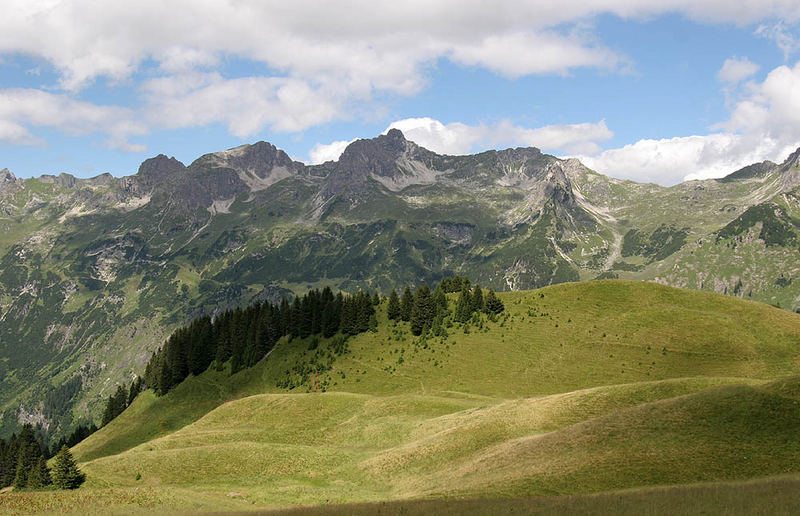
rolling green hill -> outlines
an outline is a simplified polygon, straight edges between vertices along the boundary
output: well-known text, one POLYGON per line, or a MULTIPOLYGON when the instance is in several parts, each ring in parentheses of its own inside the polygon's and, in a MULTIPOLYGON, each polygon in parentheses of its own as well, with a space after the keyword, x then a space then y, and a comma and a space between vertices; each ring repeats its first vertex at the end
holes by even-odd
MULTIPOLYGON (((189 379, 161 399, 145 391, 123 414, 73 449, 89 479, 77 496, 98 500, 85 507, 220 509, 434 498, 516 498, 545 495, 574 495, 619 489, 713 481, 733 481, 800 472, 800 379, 800 316, 766 305, 708 293, 627 281, 597 281, 553 286, 533 291, 500 294, 507 310, 498 321, 449 328, 447 339, 413 339, 405 322, 396 325, 385 320, 385 305, 380 306, 378 331, 351 338, 349 351, 316 377, 294 378, 294 390, 277 388, 296 364, 312 364, 327 342, 310 351, 307 341, 281 342, 261 364, 233 376, 215 369, 189 379)), ((68 494, 16 493, 0 497, 0 507, 17 507, 25 499, 34 507, 56 507, 69 501, 68 494)))

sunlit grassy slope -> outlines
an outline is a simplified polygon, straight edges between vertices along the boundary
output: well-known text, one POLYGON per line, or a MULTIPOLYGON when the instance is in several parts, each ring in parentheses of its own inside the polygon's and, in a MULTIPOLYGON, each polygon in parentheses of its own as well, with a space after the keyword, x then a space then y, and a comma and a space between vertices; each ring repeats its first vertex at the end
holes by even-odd
MULTIPOLYGON (((350 352, 335 359, 329 371, 303 379, 291 370, 296 363, 318 363, 327 343, 310 352, 306 341, 282 342, 261 365, 233 376, 215 370, 190 379, 162 399, 145 392, 123 415, 73 449, 89 476, 88 493, 125 493, 143 486, 179 500, 185 490, 201 492, 210 501, 203 507, 225 509, 243 499, 262 507, 432 497, 505 497, 581 493, 666 484, 741 479, 800 471, 800 381, 790 378, 800 373, 800 316, 764 305, 707 293, 674 289, 647 283, 606 281, 559 285, 535 291, 503 294, 507 315, 496 322, 449 328, 449 338, 421 341, 410 336, 406 325, 380 320, 379 330, 350 340, 350 352), (275 387, 288 373, 299 386, 291 391, 275 387)), ((176 501, 176 507, 195 508, 176 501)))

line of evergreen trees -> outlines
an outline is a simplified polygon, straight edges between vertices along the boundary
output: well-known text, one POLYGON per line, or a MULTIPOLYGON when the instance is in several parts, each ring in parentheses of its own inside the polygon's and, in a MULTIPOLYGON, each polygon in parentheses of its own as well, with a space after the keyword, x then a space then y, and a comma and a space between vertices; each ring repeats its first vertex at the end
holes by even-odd
MULTIPOLYGON (((224 363, 230 361, 232 374, 256 364, 273 348, 279 339, 286 336, 304 338, 312 336, 332 337, 339 332, 344 338, 378 328, 375 307, 382 301, 376 291, 372 296, 363 290, 354 295, 335 294, 327 287, 322 290, 313 290, 289 303, 285 298, 280 304, 257 302, 245 308, 238 307, 224 312, 214 318, 203 316, 176 330, 159 350, 154 352, 146 367, 144 378, 137 376, 128 388, 121 384, 109 398, 102 417, 101 428, 124 411, 141 391, 151 387, 158 396, 167 393, 191 374, 198 375, 213 365, 221 369, 224 363)), ((413 335, 431 334, 445 337, 445 319, 452 315, 451 321, 467 323, 477 311, 496 316, 504 310, 503 304, 491 289, 485 295, 479 286, 472 287, 468 278, 457 276, 443 279, 432 292, 426 284, 413 290, 406 285, 401 298, 394 289, 388 298, 387 315, 390 320, 409 322, 413 335), (454 312, 451 313, 446 294, 460 292, 454 312)), ((69 436, 58 442, 54 449, 73 446, 99 429, 95 424, 78 425, 69 436)), ((9 479, 3 477, 6 466, 0 465, 0 481, 6 480, 8 485, 13 482, 16 468, 9 479)), ((40 445, 41 456, 47 457, 47 448, 40 445)), ((5 453, 9 445, 3 444, 0 452, 5 453)), ((36 462, 39 458, 34 457, 27 462, 36 462)))
POLYGON ((380 302, 378 294, 371 295, 363 290, 354 295, 335 294, 327 287, 321 291, 316 289, 295 298, 291 304, 285 299, 279 304, 257 302, 247 307, 228 310, 214 318, 204 316, 175 331, 158 351, 154 352, 145 369, 144 384, 160 396, 167 393, 191 374, 198 375, 214 364, 220 370, 224 363, 230 361, 232 374, 256 364, 273 348, 279 339, 285 336, 304 338, 314 335, 320 335, 327 338, 339 333, 353 335, 377 328, 374 306, 380 302))
POLYGON ((37 437, 32 425, 28 424, 22 427, 20 434, 15 434, 7 441, 0 439, 0 489, 13 485, 15 489, 42 489, 52 485, 62 489, 74 489, 80 486, 85 480, 85 476, 78 468, 67 446, 62 446, 55 459, 52 474, 47 464, 48 455, 48 449, 37 437))
POLYGON ((21 433, 13 435, 8 441, 0 440, 0 487, 7 487, 12 485, 17 489, 29 488, 34 489, 42 488, 52 483, 46 463, 48 452, 47 448, 37 437, 32 426, 28 424, 22 427, 21 433))
POLYGON ((450 313, 446 293, 460 292, 453 316, 453 321, 465 323, 470 320, 475 312, 483 312, 494 315, 501 313, 504 309, 504 305, 492 290, 489 290, 485 297, 480 286, 471 287, 470 281, 466 278, 457 276, 443 279, 432 293, 427 285, 419 286, 413 293, 410 286, 406 286, 401 297, 393 289, 388 299, 387 314, 389 320, 410 322, 412 334, 419 336, 428 331, 437 336, 442 335, 445 331, 443 324, 444 320, 450 313))

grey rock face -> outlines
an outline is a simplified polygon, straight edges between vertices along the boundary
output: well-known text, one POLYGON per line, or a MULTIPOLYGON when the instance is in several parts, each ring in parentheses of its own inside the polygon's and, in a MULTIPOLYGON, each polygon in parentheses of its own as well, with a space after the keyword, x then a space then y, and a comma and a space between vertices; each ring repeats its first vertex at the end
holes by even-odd
POLYGON ((146 160, 141 164, 137 173, 137 177, 142 184, 151 187, 158 185, 162 185, 176 180, 186 169, 185 165, 173 157, 169 158, 162 154, 146 160))
POLYGON ((5 168, 0 171, 0 185, 9 183, 13 183, 17 181, 16 177, 11 171, 5 168))

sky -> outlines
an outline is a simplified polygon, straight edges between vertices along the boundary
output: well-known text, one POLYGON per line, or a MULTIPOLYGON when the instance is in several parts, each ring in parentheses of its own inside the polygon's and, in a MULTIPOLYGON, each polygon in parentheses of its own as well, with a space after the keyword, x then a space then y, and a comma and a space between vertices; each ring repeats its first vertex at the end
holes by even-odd
POLYGON ((409 139, 438 153, 465 154, 490 149, 533 146, 560 157, 576 157, 596 171, 616 177, 670 185, 686 180, 723 176, 748 164, 769 159, 780 163, 800 145, 800 0, 573 0, 569 2, 480 0, 330 1, 199 0, 115 2, 95 0, 4 0, 0 26, 0 169, 7 167, 20 178, 65 172, 84 178, 107 172, 117 176, 134 174, 143 160, 162 153, 188 163, 204 154, 262 140, 275 144, 295 159, 311 164, 337 158, 349 142, 400 128, 409 139))

